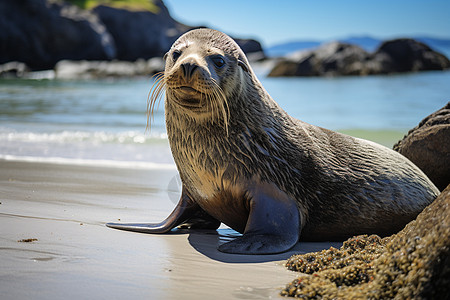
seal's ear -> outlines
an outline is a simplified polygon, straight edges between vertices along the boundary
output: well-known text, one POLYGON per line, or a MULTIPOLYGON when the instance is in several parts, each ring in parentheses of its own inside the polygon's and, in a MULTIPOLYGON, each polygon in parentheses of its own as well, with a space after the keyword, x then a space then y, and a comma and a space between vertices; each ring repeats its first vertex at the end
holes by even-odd
POLYGON ((245 72, 249 72, 249 69, 246 63, 239 59, 238 60, 238 64, 245 72))

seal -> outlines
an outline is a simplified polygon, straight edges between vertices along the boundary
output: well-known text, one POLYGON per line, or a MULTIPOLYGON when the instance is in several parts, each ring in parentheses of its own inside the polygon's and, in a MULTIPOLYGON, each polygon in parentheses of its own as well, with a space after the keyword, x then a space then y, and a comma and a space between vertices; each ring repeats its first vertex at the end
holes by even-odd
POLYGON ((217 247, 221 252, 241 254, 269 254, 287 251, 300 240, 319 241, 342 240, 354 235, 371 234, 387 235, 399 231, 407 223, 415 218, 440 192, 423 173, 405 157, 381 145, 314 126, 289 116, 267 93, 251 68, 245 55, 233 39, 223 33, 209 29, 197 29, 182 35, 173 45, 165 57, 166 63, 164 74, 160 75, 149 99, 149 119, 161 93, 165 91, 165 112, 167 133, 172 153, 182 181, 182 193, 178 205, 165 221, 155 224, 125 224, 109 223, 109 227, 146 233, 165 233, 180 225, 196 228, 217 229, 221 222, 244 235, 217 247))

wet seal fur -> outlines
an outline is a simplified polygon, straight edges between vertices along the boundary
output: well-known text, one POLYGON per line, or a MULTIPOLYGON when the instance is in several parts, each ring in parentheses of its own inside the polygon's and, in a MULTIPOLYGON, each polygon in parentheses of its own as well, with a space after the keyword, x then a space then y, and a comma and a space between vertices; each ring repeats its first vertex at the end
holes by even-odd
POLYGON ((125 224, 109 223, 109 227, 146 233, 165 233, 180 225, 196 228, 218 228, 221 222, 244 235, 219 246, 221 252, 243 254, 267 254, 287 251, 300 240, 319 241, 342 240, 354 235, 369 234, 389 235, 398 231, 417 216, 440 192, 423 173, 405 157, 381 145, 314 126, 293 118, 280 108, 265 90, 250 67, 246 57, 235 41, 223 33, 209 29, 197 29, 184 34, 175 42, 166 56, 165 72, 158 79, 149 101, 150 115, 162 91, 166 92, 165 111, 167 132, 173 156, 182 180, 182 193, 179 203, 167 219, 157 224, 125 224))

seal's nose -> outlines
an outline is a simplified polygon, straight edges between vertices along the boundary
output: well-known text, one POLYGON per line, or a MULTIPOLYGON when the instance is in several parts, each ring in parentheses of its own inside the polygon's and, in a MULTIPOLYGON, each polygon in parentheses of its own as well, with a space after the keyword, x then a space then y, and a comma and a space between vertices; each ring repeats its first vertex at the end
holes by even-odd
POLYGON ((181 66, 183 73, 184 76, 187 81, 191 81, 190 80, 195 71, 198 67, 199 66, 195 63, 191 62, 187 62, 182 64, 181 65, 181 66))

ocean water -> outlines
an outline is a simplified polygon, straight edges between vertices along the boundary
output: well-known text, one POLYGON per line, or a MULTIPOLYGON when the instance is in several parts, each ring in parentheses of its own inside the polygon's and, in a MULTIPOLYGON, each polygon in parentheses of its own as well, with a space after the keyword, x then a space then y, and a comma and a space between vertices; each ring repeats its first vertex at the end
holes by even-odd
MULTIPOLYGON (((146 117, 147 97, 153 83, 153 78, 72 81, 52 80, 0 80, 0 159, 62 162, 79 164, 88 163, 138 167, 161 166, 174 167, 165 130, 163 100, 156 111, 150 131, 146 130, 146 117)), ((268 78, 262 75, 258 77, 271 96, 291 115, 312 124, 376 141, 389 147, 426 116, 445 105, 450 99, 450 71, 440 72, 427 72, 385 76, 326 78, 268 78)))

